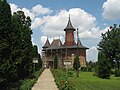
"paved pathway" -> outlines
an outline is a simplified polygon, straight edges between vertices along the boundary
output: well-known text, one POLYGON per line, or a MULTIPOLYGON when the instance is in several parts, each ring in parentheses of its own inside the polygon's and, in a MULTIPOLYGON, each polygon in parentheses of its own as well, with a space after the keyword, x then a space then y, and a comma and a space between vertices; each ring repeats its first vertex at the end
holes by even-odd
POLYGON ((33 85, 32 90, 58 90, 58 89, 54 81, 54 78, 50 70, 51 69, 45 69, 40 77, 39 77, 37 82, 36 83, 35 85, 34 83, 34 87, 33 85))

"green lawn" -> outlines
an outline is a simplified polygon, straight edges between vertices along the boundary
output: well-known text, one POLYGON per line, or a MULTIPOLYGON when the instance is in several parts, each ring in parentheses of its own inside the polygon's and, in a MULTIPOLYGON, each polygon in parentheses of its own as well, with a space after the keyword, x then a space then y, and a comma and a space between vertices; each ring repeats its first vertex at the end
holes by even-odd
POLYGON ((76 77, 75 73, 74 76, 69 78, 71 82, 72 81, 75 85, 75 86, 77 89, 78 90, 120 90, 120 77, 117 77, 111 76, 110 79, 101 79, 95 76, 94 77, 92 72, 80 72, 80 76, 78 77, 76 77))

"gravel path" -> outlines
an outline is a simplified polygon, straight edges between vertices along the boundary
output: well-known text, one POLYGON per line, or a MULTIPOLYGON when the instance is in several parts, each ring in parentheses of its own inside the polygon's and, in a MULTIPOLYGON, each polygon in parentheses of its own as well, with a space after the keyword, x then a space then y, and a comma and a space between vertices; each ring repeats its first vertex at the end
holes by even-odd
POLYGON ((32 90, 58 90, 58 89, 54 81, 54 78, 50 70, 51 69, 45 69, 40 77, 39 77, 37 82, 36 83, 35 85, 34 83, 34 87, 33 85, 32 90))

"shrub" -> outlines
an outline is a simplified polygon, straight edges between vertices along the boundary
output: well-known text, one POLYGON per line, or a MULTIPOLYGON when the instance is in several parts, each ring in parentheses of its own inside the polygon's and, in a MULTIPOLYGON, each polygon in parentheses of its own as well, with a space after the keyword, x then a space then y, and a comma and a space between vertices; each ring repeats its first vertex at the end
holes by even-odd
POLYGON ((57 69, 58 67, 58 60, 57 56, 55 56, 54 61, 54 69, 57 69))
POLYGON ((73 71, 68 71, 68 77, 73 77, 73 71))
POLYGON ((33 88, 34 82, 35 84, 37 80, 39 76, 40 76, 44 69, 39 69, 41 70, 37 71, 31 75, 27 78, 23 80, 20 80, 19 83, 19 90, 31 90, 32 86, 33 88))
POLYGON ((81 67, 81 71, 87 71, 87 67, 81 67))
MULTIPOLYGON (((55 82, 59 89, 60 90, 76 90, 74 85, 70 80, 69 82, 67 75, 66 77, 66 73, 65 69, 51 69, 53 75, 55 79, 55 82)), ((72 76, 73 72, 69 71, 68 72, 68 77, 69 75, 72 76)))
POLYGON ((105 54, 103 52, 99 52, 98 55, 98 77, 105 79, 109 79, 109 78, 111 74, 111 66, 109 62, 106 58, 105 54))
POLYGON ((115 69, 111 69, 111 74, 115 74, 115 69))
POLYGON ((120 69, 115 69, 115 77, 120 77, 120 69))
POLYGON ((92 72, 92 68, 90 67, 87 68, 88 72, 92 72))

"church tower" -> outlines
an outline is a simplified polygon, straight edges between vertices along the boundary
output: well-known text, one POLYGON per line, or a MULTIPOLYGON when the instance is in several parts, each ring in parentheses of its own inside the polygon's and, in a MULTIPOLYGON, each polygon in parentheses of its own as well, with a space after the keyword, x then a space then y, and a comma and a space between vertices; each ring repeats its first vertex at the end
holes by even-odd
POLYGON ((70 46, 75 45, 74 34, 75 28, 73 28, 70 18, 70 15, 69 17, 68 24, 67 25, 65 29, 64 28, 65 34, 65 46, 70 46))

